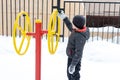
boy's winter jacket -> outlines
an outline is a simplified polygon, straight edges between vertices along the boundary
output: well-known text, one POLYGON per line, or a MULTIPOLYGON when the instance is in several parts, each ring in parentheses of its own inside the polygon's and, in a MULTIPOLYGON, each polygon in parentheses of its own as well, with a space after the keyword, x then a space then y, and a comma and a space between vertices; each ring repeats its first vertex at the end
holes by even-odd
POLYGON ((71 35, 69 37, 67 46, 66 51, 67 54, 69 58, 72 58, 72 63, 71 64, 76 66, 79 61, 81 61, 82 56, 85 43, 87 42, 85 41, 89 39, 89 30, 87 27, 86 30, 81 32, 79 31, 77 31, 72 28, 72 24, 67 17, 63 20, 67 27, 71 33, 71 35))

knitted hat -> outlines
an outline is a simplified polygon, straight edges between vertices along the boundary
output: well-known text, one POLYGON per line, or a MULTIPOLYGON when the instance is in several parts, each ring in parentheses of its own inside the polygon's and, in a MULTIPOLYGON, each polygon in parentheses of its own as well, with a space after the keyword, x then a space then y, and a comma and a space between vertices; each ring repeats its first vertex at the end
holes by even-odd
POLYGON ((74 15, 73 21, 72 21, 75 26, 80 29, 82 29, 84 26, 85 22, 85 18, 83 16, 77 15, 75 17, 74 15))

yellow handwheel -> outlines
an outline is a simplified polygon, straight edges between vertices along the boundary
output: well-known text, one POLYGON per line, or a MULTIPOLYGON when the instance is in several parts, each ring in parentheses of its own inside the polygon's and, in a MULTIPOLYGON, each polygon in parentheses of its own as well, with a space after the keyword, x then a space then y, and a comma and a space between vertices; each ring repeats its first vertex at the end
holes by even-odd
POLYGON ((50 21, 48 25, 48 37, 47 35, 48 43, 48 49, 51 54, 54 54, 55 53, 57 49, 60 36, 60 20, 59 16, 57 19, 58 12, 57 10, 54 10, 50 17, 50 21), (57 20, 58 18, 58 26, 56 26, 57 24, 57 20))
POLYGON ((13 34, 13 42, 15 50, 17 53, 17 54, 22 55, 24 55, 28 49, 30 42, 31 37, 26 35, 27 32, 31 32, 32 30, 32 29, 29 16, 28 15, 26 12, 23 11, 19 13, 16 18, 15 22, 14 23, 13 32, 12 36, 13 34), (26 18, 25 19, 24 29, 18 24, 19 22, 19 18, 23 15, 25 15, 26 18), (16 37, 16 33, 18 29, 21 33, 21 39, 20 44, 17 45, 16 40, 17 42, 16 37), (25 43, 26 45, 23 47, 23 46, 25 43), (19 45, 19 46, 18 47, 18 45, 19 45))

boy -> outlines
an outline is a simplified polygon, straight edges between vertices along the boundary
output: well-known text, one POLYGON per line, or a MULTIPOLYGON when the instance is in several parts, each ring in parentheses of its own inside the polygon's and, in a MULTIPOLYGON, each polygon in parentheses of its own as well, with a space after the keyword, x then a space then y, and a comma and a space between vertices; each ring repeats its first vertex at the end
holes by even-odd
POLYGON ((86 40, 90 39, 89 38, 89 34, 90 36, 89 30, 85 25, 85 18, 82 16, 78 15, 74 16, 72 23, 70 22, 68 18, 64 13, 62 10, 59 14, 58 12, 58 15, 64 22, 71 33, 69 37, 67 46, 66 51, 68 58, 67 68, 67 72, 68 80, 80 80, 80 73, 79 73, 81 66, 81 60, 83 53, 84 46, 86 42, 86 40), (73 26, 72 24, 73 22, 73 26))

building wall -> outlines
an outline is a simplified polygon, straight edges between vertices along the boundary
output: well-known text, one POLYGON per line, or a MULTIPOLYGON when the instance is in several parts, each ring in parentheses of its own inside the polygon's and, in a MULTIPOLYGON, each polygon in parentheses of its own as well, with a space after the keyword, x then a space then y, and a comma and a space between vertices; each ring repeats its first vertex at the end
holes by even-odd
MULTIPOLYGON (((35 20, 38 19, 42 20, 43 25, 44 29, 46 28, 49 18, 49 17, 51 14, 51 6, 52 2, 51 1, 53 0, 0 0, 0 35, 8 35, 6 36, 10 35, 10 36, 12 35, 12 31, 14 24, 16 18, 18 13, 21 13, 19 12, 24 11, 28 13, 31 20, 31 22, 33 30, 34 32, 34 28, 35 20)), ((23 22, 24 24, 22 17, 21 15, 21 17, 18 24, 22 25, 23 28, 23 22)), ((19 36, 19 31, 17 31, 17 32, 19 36)))

